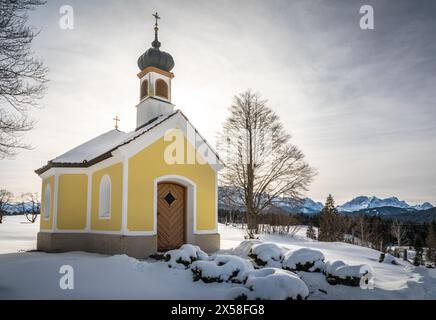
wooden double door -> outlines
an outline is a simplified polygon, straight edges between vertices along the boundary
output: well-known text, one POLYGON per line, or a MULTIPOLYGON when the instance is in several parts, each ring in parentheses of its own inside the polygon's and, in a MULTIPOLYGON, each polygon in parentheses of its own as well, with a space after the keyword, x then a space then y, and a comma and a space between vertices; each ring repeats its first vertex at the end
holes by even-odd
POLYGON ((157 241, 158 251, 165 251, 178 248, 185 243, 186 231, 186 191, 184 187, 174 183, 158 183, 157 210, 157 241))

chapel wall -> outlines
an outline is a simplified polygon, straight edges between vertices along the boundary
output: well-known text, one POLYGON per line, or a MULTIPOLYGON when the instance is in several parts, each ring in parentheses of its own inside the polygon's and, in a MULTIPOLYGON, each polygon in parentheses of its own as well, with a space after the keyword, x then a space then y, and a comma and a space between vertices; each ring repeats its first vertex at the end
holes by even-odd
MULTIPOLYGON (((154 181, 158 178, 169 175, 177 175, 188 179, 196 184, 196 198, 195 202, 196 212, 196 223, 197 231, 216 231, 217 215, 216 203, 217 199, 216 188, 216 175, 214 170, 208 163, 202 164, 197 163, 193 164, 167 164, 164 157, 165 150, 171 142, 167 141, 162 137, 129 159, 128 190, 128 212, 127 225, 129 231, 142 231, 153 232, 155 223, 154 218, 154 181)), ((194 147, 184 138, 184 153, 186 155, 190 152, 196 154, 194 147)))
POLYGON ((96 171, 92 173, 91 211, 91 231, 120 231, 122 223, 122 187, 123 163, 118 163, 96 171), (104 176, 109 176, 111 184, 111 191, 110 218, 100 218, 99 213, 100 185, 104 176))
POLYGON ((87 198, 88 176, 85 174, 61 174, 58 179, 57 220, 56 226, 60 230, 84 230, 86 226, 87 214, 87 198))

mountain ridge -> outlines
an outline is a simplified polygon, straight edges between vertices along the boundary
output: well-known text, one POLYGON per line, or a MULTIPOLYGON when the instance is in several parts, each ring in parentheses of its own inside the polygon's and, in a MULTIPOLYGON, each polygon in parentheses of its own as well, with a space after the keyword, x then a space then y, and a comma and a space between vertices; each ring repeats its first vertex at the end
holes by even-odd
MULTIPOLYGON (((382 199, 375 196, 364 196, 360 195, 342 204, 337 206, 339 212, 348 213, 359 212, 359 211, 386 207, 400 209, 404 210, 404 212, 413 212, 424 211, 435 208, 430 202, 425 202, 421 204, 413 205, 408 204, 405 200, 401 200, 394 196, 382 199)), ((279 208, 288 213, 295 212, 306 214, 316 214, 320 212, 324 206, 322 202, 318 202, 308 197, 306 197, 299 201, 287 198, 280 198, 274 201, 274 206, 279 208)), ((222 195, 228 190, 230 190, 239 205, 239 210, 244 210, 243 202, 241 199, 243 192, 237 188, 229 188, 219 187, 219 207, 226 210, 227 206, 222 195)))
POLYGON ((410 205, 404 201, 399 199, 394 196, 383 199, 379 198, 375 196, 370 197, 366 196, 358 196, 347 202, 337 207, 340 212, 353 212, 362 210, 367 209, 371 209, 383 207, 392 207, 404 209, 413 209, 418 211, 431 209, 434 206, 428 202, 416 205, 410 205))

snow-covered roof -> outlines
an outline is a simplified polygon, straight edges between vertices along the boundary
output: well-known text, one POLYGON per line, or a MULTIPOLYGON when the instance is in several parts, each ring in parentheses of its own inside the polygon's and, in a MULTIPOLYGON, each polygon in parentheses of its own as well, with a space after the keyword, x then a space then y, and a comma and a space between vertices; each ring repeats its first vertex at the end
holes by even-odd
POLYGON ((112 149, 117 145, 123 142, 128 134, 124 132, 114 129, 86 142, 51 160, 51 162, 58 163, 81 163, 86 162, 97 157, 102 154, 112 149))
POLYGON ((130 142, 163 122, 179 112, 184 116, 179 110, 177 110, 169 114, 158 117, 154 120, 140 128, 129 133, 124 132, 117 130, 111 130, 78 146, 59 156, 51 160, 44 166, 34 171, 38 174, 41 174, 52 167, 88 167, 111 156, 111 152, 121 146, 130 142))

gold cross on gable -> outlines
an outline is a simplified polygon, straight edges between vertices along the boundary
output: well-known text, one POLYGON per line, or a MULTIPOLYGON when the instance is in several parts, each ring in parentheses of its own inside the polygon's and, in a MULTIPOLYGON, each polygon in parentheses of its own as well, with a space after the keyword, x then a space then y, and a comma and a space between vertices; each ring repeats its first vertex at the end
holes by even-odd
POLYGON ((112 119, 115 121, 115 129, 118 129, 118 123, 120 120, 118 117, 117 115, 115 118, 112 119))
POLYGON ((153 16, 155 19, 156 20, 155 24, 156 28, 158 24, 158 19, 160 19, 160 17, 156 11, 153 15, 153 16))

